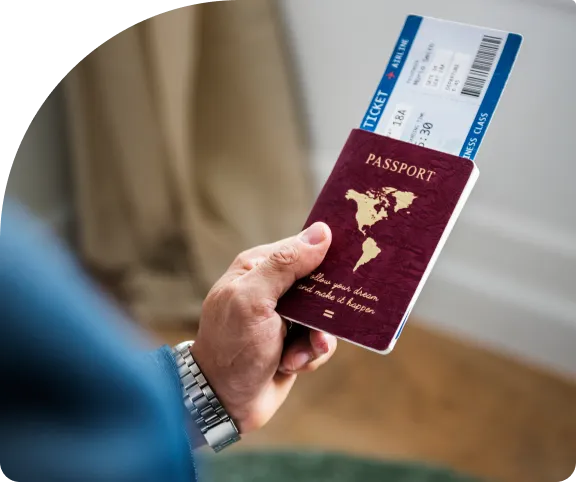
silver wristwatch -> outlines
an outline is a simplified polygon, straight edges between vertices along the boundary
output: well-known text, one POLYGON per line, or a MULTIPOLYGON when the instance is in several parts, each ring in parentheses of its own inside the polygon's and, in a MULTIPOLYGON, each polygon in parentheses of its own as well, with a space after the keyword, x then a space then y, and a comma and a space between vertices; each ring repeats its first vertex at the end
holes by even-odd
POLYGON ((217 452, 240 440, 239 431, 215 395, 192 355, 190 349, 193 343, 192 341, 185 341, 175 346, 172 350, 178 369, 179 375, 183 390, 183 400, 186 407, 211 448, 217 452))

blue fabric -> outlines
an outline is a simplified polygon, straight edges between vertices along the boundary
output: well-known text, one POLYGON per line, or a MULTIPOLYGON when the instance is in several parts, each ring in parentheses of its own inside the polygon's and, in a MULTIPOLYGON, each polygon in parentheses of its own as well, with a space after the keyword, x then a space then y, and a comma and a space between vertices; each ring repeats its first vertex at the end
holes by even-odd
POLYGON ((181 482, 195 480, 196 476, 188 438, 178 375, 168 347, 151 350, 146 339, 90 282, 68 252, 27 216, 22 209, 5 203, 0 232, 0 467, 6 476, 18 482, 39 481, 71 481, 181 482))

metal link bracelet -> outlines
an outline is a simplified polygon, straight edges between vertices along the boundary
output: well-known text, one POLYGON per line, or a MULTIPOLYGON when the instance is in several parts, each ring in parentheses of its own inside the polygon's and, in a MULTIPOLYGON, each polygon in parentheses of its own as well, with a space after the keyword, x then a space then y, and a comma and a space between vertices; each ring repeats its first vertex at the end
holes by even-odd
POLYGON ((194 341, 186 341, 175 346, 172 350, 177 366, 183 392, 183 400, 193 419, 205 438, 209 446, 216 452, 220 451, 230 445, 240 440, 239 431, 217 398, 193 357, 190 349, 194 341))

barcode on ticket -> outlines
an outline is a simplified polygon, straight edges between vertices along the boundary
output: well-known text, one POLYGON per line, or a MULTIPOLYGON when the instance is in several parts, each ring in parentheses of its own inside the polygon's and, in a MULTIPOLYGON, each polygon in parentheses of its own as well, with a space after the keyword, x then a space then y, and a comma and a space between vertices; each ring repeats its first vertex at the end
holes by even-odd
POLYGON ((480 97, 488 80, 502 43, 503 39, 495 36, 485 35, 482 40, 471 69, 462 89, 461 94, 465 96, 476 97, 480 97))

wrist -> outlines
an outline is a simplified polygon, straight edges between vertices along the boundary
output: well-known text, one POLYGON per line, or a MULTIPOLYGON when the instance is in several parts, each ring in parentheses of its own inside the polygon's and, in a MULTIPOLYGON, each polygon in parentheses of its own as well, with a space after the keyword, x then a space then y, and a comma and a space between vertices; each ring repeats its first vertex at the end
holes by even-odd
POLYGON ((242 407, 240 394, 234 395, 234 386, 229 379, 230 371, 229 367, 219 365, 214 355, 215 351, 208 346, 199 339, 190 347, 190 351, 197 363, 210 386, 222 405, 241 433, 244 433, 244 420, 246 416, 242 407))
POLYGON ((190 348, 194 346, 194 342, 183 342, 173 348, 173 354, 177 367, 183 391, 183 402, 190 414, 193 422, 197 426, 209 445, 217 452, 240 439, 238 429, 211 387, 201 368, 195 359, 190 348))

